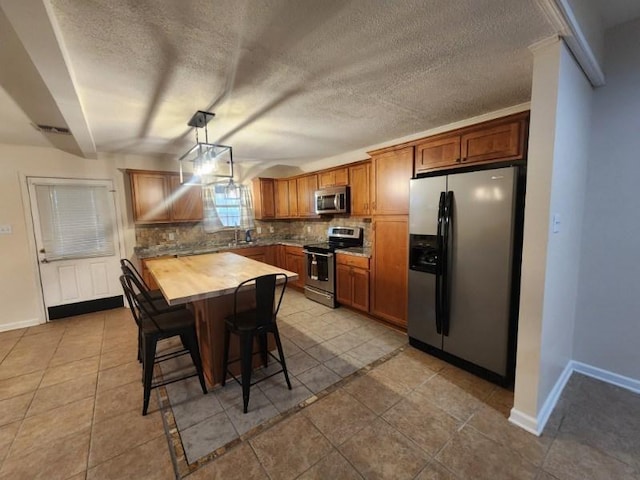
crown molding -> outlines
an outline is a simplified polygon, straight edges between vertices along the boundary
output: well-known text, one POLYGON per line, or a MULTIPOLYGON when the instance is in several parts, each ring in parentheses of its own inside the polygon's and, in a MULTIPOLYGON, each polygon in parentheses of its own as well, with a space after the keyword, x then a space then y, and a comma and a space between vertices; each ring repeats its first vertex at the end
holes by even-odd
MULTIPOLYGON (((575 16, 571 8, 568 0, 537 0, 538 5, 556 31, 563 39, 593 87, 599 87, 605 85, 605 76, 603 71, 583 33, 578 21, 575 16)), ((534 44, 531 48, 538 44, 534 44)))

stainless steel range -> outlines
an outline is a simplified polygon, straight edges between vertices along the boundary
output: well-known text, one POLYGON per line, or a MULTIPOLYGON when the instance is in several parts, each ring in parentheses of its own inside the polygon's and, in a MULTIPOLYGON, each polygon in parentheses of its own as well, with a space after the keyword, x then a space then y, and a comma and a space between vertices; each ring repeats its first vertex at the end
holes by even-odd
POLYGON ((337 306, 335 298, 335 250, 352 247, 361 247, 363 243, 363 232, 361 227, 328 227, 328 241, 323 243, 304 245, 305 261, 305 293, 306 297, 332 308, 337 306))

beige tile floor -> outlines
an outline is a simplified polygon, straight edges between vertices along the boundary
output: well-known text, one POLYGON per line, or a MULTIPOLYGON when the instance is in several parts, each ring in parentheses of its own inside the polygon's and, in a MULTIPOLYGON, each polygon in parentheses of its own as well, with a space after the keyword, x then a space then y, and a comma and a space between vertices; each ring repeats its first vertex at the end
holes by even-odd
MULTIPOLYGON (((246 440, 186 478, 201 479, 432 479, 640 479, 640 396, 578 375, 573 375, 543 436, 539 439, 509 424, 506 417, 513 401, 510 393, 408 347, 404 351, 305 408, 246 440)), ((175 479, 171 454, 158 405, 154 402, 147 417, 140 416, 142 396, 139 365, 136 360, 136 334, 128 310, 120 309, 62 320, 23 330, 0 333, 0 479, 175 479)))

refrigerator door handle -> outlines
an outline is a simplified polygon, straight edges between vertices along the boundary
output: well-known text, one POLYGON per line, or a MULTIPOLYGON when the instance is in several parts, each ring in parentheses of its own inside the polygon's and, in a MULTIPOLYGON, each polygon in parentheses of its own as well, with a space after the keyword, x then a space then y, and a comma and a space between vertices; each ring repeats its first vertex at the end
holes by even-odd
POLYGON ((441 192, 440 195, 438 211, 437 232, 437 258, 435 288, 435 306, 436 330, 438 334, 442 334, 442 274, 441 270, 442 264, 443 238, 442 234, 445 210, 445 192, 441 192))
POLYGON ((451 284, 451 272, 449 266, 449 248, 453 239, 453 191, 448 191, 444 203, 442 264, 442 285, 441 289, 442 321, 441 319, 443 334, 449 336, 450 318, 450 297, 449 288, 451 284))

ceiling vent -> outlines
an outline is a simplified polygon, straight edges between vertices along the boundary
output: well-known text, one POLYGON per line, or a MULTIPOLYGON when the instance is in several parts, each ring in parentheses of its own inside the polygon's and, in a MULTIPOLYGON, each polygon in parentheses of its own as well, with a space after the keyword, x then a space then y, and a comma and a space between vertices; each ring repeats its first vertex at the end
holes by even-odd
POLYGON ((64 127, 57 127, 46 125, 32 124, 35 129, 40 132, 46 134, 68 135, 72 135, 69 129, 64 127))

